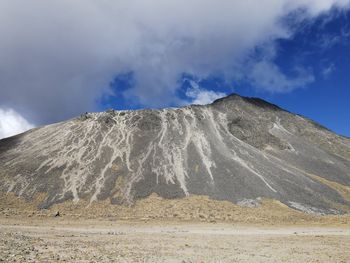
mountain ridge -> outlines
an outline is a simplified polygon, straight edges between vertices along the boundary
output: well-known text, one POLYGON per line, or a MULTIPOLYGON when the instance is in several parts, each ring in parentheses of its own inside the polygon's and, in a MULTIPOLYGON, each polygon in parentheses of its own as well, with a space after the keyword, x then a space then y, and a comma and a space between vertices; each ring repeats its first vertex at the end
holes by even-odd
POLYGON ((175 108, 129 111, 119 111, 111 110, 100 113, 87 113, 67 121, 37 128, 20 135, 0 140, 0 166, 4 168, 0 172, 0 191, 14 193, 29 200, 37 193, 45 193, 47 196, 40 207, 46 207, 68 200, 76 200, 85 199, 91 202, 107 199, 116 204, 133 204, 136 200, 144 198, 154 192, 165 198, 179 198, 190 195, 205 195, 218 200, 226 200, 236 203, 259 198, 269 198, 278 200, 295 209, 318 213, 345 213, 350 206, 350 200, 343 197, 339 191, 331 186, 333 182, 348 188, 350 184, 350 143, 348 139, 316 125, 313 121, 292 113, 258 98, 241 97, 237 94, 232 94, 207 105, 192 105, 180 108, 175 108))

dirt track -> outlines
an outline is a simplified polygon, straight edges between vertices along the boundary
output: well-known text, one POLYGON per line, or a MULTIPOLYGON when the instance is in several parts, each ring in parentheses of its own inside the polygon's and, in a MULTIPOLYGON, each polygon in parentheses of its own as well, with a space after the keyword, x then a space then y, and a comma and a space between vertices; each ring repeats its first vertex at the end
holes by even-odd
POLYGON ((0 261, 7 262, 350 262, 350 229, 346 228, 281 226, 277 227, 238 226, 225 223, 198 223, 167 221, 144 222, 140 221, 130 222, 118 222, 91 220, 67 220, 61 218, 57 219, 35 220, 18 220, 0 219, 0 261))

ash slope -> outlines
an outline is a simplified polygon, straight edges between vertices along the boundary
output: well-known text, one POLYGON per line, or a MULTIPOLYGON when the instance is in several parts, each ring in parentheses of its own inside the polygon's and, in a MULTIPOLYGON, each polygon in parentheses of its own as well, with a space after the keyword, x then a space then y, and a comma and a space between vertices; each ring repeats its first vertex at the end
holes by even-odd
POLYGON ((29 200, 39 193, 46 193, 46 198, 40 207, 47 207, 53 204, 72 199, 76 201, 83 199, 93 201, 109 199, 112 203, 129 204, 154 192, 165 198, 177 198, 189 195, 207 195, 214 199, 231 201, 237 203, 249 203, 260 197, 276 199, 293 208, 311 213, 341 213, 350 208, 350 200, 334 185, 343 187, 350 186, 350 139, 339 136, 306 118, 292 114, 262 100, 254 98, 245 98, 234 94, 205 106, 194 105, 182 108, 174 109, 127 111, 109 111, 101 113, 89 113, 68 121, 34 129, 23 134, 0 141, 0 192, 12 192, 29 200))

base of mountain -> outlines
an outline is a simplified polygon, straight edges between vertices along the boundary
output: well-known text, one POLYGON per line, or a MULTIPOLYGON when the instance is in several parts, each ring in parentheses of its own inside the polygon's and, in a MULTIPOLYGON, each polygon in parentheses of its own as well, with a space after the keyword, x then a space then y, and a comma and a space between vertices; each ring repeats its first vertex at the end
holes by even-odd
POLYGON ((31 203, 10 193, 0 195, 0 218, 31 218, 43 219, 58 216, 61 218, 70 219, 88 220, 93 219, 102 219, 112 221, 168 221, 191 222, 206 222, 215 223, 224 222, 237 224, 262 225, 292 225, 350 227, 350 213, 342 215, 321 215, 305 213, 291 208, 278 201, 269 199, 261 199, 258 204, 243 206, 226 201, 213 200, 206 196, 197 196, 195 195, 179 199, 164 199, 155 194, 151 194, 149 197, 139 200, 132 206, 117 205, 111 204, 109 200, 89 203, 83 199, 77 202, 69 201, 54 205, 47 209, 38 209, 37 207, 45 196, 39 194, 31 203))

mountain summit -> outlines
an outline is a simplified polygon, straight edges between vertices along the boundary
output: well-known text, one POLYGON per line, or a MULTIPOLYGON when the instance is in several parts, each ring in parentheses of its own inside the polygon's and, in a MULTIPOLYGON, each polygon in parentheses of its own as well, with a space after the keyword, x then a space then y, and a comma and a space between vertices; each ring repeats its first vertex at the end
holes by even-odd
POLYGON ((88 113, 67 121, 38 128, 10 138, 0 140, 0 192, 11 192, 30 201, 37 193, 44 193, 46 197, 40 207, 48 207, 55 203, 71 200, 77 201, 83 199, 91 202, 109 199, 112 204, 132 204, 137 200, 155 193, 164 198, 179 198, 190 195, 204 195, 217 200, 226 200, 236 203, 249 203, 264 198, 276 199, 292 208, 310 213, 327 214, 335 214, 344 212, 350 208, 350 201, 344 192, 350 185, 350 139, 337 135, 311 120, 288 112, 261 99, 244 97, 234 94, 204 106, 194 105, 185 107, 156 110, 119 111, 110 110, 100 113, 88 113))

